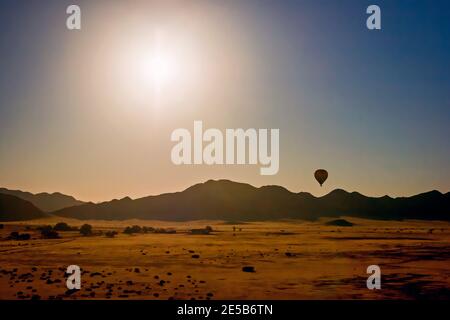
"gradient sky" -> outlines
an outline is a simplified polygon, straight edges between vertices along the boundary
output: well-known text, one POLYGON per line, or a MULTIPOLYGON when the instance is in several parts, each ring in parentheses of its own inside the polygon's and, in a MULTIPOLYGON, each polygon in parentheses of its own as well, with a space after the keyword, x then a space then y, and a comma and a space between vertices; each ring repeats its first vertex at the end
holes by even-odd
POLYGON ((232 1, 44 1, 2 0, 0 4, 0 186, 34 192, 57 191, 73 195, 79 199, 98 201, 127 196, 136 197, 180 190, 202 181, 222 178, 251 183, 257 186, 279 183, 294 192, 307 191, 319 196, 339 188, 374 196, 388 195, 395 196, 410 195, 435 189, 448 193, 450 186, 450 2, 446 0, 334 1, 280 1, 258 0, 232 1), (202 120, 206 128, 280 128, 280 172, 274 176, 259 176, 259 166, 175 166, 170 162, 171 131, 183 127, 192 130, 193 120, 202 120), (134 56, 145 54, 155 40, 156 34, 177 65, 176 74, 157 95, 151 86, 134 77, 134 56), (65 26, 66 7, 70 4, 80 4, 82 11, 82 31, 68 31, 65 26), (378 4, 382 11, 382 31, 367 31, 365 10, 369 4, 378 4), (331 175, 322 189, 312 176, 316 168, 326 168, 331 175))

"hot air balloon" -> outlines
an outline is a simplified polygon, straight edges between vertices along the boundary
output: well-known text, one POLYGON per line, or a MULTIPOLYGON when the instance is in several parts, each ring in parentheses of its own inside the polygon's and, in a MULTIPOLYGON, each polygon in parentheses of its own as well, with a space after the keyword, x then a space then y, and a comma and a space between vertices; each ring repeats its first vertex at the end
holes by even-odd
POLYGON ((325 170, 323 169, 319 169, 315 171, 314 176, 316 180, 317 180, 320 185, 321 186, 327 180, 328 176, 328 172, 325 170))

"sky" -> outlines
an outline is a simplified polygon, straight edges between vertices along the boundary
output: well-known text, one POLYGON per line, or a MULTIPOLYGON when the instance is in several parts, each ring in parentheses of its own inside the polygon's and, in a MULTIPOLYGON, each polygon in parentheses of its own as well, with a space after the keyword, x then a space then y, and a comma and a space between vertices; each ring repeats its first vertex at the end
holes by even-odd
POLYGON ((431 190, 450 192, 450 2, 444 0, 338 1, 319 0, 297 1, 246 0, 242 1, 129 1, 1 0, 0 8, 0 186, 32 192, 63 192, 83 200, 102 201, 129 196, 133 198, 181 190, 209 179, 228 179, 256 185, 281 185, 294 192, 307 191, 319 197, 338 187, 372 196, 407 196, 431 190), (174 165, 170 159, 172 146, 171 132, 179 127, 193 130, 193 120, 202 120, 205 128, 278 128, 280 132, 280 170, 275 176, 260 176, 259 165, 174 165), (169 67, 168 76, 157 80, 144 71, 156 46, 169 67), (381 7, 382 30, 368 30, 366 9, 371 3, 381 7), (81 7, 82 30, 68 30, 66 9, 72 3, 81 7), (326 168, 330 175, 322 188, 314 179, 313 173, 318 168, 326 168))

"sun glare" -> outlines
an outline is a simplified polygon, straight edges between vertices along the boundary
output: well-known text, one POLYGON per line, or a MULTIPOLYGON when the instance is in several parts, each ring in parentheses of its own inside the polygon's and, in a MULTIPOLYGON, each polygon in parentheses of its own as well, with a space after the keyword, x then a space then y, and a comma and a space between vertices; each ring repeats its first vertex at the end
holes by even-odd
POLYGON ((159 108, 163 106, 172 107, 188 94, 192 94, 201 88, 200 83, 205 77, 204 71, 198 45, 188 36, 182 32, 155 30, 157 31, 148 31, 149 28, 140 28, 144 31, 125 35, 111 45, 111 59, 105 62, 105 66, 113 66, 112 74, 107 67, 104 72, 113 90, 107 93, 115 98, 121 105, 132 106, 154 107, 159 108))
POLYGON ((175 74, 175 63, 173 58, 167 53, 163 53, 156 49, 155 51, 145 55, 138 61, 136 66, 139 80, 144 84, 153 86, 153 88, 156 92, 160 92, 164 87, 170 84, 170 82, 174 80, 175 74))
POLYGON ((152 39, 133 39, 123 46, 120 62, 118 65, 120 72, 118 75, 122 88, 128 92, 127 97, 137 99, 140 101, 147 101, 152 95, 159 101, 163 92, 166 93, 176 87, 176 81, 179 75, 178 57, 175 52, 173 46, 168 46, 167 41, 163 42, 161 38, 157 36, 152 39))

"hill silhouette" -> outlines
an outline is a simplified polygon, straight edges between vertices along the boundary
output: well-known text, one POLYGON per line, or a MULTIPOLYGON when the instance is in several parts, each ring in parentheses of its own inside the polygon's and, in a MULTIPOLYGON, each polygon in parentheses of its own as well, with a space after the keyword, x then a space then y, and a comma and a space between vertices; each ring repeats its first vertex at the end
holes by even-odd
POLYGON ((450 221, 450 193, 443 194, 437 191, 433 191, 410 197, 398 198, 393 198, 386 196, 377 198, 364 196, 356 192, 350 193, 341 189, 337 189, 322 197, 316 197, 306 192, 294 193, 280 186, 266 186, 257 188, 248 184, 234 182, 227 180, 209 181, 194 185, 181 192, 170 193, 146 197, 134 200, 127 198, 97 204, 89 203, 56 211, 53 213, 56 215, 81 219, 103 219, 107 220, 140 219, 152 219, 181 221, 207 219, 234 220, 243 221, 285 219, 303 219, 314 220, 321 217, 330 217, 349 216, 373 219, 393 220, 410 219, 441 220, 450 221))
POLYGON ((337 220, 333 220, 326 223, 325 225, 329 226, 333 226, 348 227, 354 226, 354 223, 352 223, 344 219, 335 219, 337 220))
POLYGON ((36 206, 36 207, 45 212, 49 212, 59 210, 64 208, 83 204, 84 202, 78 200, 71 196, 66 195, 56 192, 51 194, 47 193, 43 193, 33 194, 29 192, 25 192, 18 190, 11 190, 4 188, 0 188, 0 194, 9 194, 30 202, 36 206))
POLYGON ((37 208, 33 204, 29 202, 14 196, 5 194, 0 194, 0 221, 12 221, 29 220, 46 217, 48 215, 37 208))

